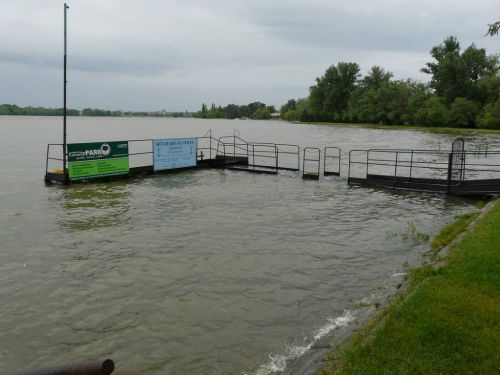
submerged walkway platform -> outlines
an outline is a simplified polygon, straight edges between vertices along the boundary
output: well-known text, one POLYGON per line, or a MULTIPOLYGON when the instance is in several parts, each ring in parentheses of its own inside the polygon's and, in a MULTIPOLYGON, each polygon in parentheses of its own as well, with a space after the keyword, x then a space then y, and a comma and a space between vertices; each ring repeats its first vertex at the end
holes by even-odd
POLYGON ((464 196, 487 196, 500 194, 500 151, 469 152, 465 150, 465 141, 461 138, 457 138, 453 143, 450 151, 386 149, 353 150, 349 151, 348 170, 348 184, 403 190, 426 192, 441 193, 464 196))
POLYGON ((302 148, 298 145, 263 142, 249 142, 236 135, 215 138, 210 134, 203 137, 163 139, 156 140, 150 139, 80 144, 70 144, 65 151, 67 163, 64 167, 63 144, 48 144, 47 151, 45 181, 66 184, 128 177, 132 176, 176 172, 189 169, 204 168, 221 168, 252 173, 276 175, 281 171, 293 172, 306 179, 319 179, 321 164, 325 176, 334 175, 339 176, 341 151, 336 147, 325 148, 323 162, 320 149, 310 147, 302 148), (312 149, 314 154, 310 155, 312 149))
MULTIPOLYGON (((236 135, 213 138, 211 132, 203 137, 192 138, 150 139, 79 144, 69 144, 65 150, 67 163, 63 168, 63 148, 62 144, 48 144, 45 181, 66 184, 174 172, 191 169, 214 168, 259 174, 276 175, 284 170, 308 180, 319 180, 321 176, 341 176, 341 150, 337 147, 327 147, 322 150, 314 147, 301 147, 297 145, 260 142, 249 142, 236 135)), ((454 141, 450 151, 390 149, 349 150, 347 165, 347 184, 390 189, 438 193, 466 196, 487 196, 500 194, 500 151, 469 152, 465 150, 463 138, 454 141)))

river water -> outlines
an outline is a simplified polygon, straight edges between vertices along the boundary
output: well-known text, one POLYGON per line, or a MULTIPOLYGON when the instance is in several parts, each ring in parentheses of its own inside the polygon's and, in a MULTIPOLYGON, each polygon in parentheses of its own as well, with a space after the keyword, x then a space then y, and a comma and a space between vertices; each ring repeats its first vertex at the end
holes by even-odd
MULTIPOLYGON (((38 117, 0 117, 0 374, 95 358, 114 358, 118 373, 151 374, 270 374, 340 322, 350 319, 359 301, 377 292, 396 273, 404 272, 404 262, 418 260, 425 245, 387 235, 388 231, 402 233, 412 225, 431 236, 460 213, 471 208, 474 201, 429 194, 407 193, 348 187, 344 176, 308 181, 286 174, 271 176, 224 170, 199 170, 103 183, 63 186, 43 184, 46 143, 61 143, 61 119, 38 117)), ((303 146, 340 146, 344 152, 354 148, 387 147, 431 149, 450 144, 453 137, 404 130, 392 131, 356 128, 301 125, 281 122, 142 118, 69 118, 69 142, 201 136, 210 128, 216 136, 231 135, 236 128, 244 140, 296 144, 303 146)))

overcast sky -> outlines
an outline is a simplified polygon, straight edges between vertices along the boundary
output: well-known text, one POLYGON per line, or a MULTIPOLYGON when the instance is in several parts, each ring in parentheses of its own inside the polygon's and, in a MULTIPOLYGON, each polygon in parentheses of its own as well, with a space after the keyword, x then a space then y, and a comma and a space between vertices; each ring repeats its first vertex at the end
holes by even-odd
MULTIPOLYGON (((488 24, 500 19, 500 0, 192 0, 69 0, 68 23, 68 106, 72 108, 96 107, 109 109, 140 110, 164 109, 168 111, 199 110, 202 102, 225 105, 229 103, 244 104, 254 101, 261 101, 278 107, 290 98, 305 97, 316 76, 321 76, 327 67, 342 61, 358 62, 365 73, 372 65, 379 65, 393 72, 396 79, 412 78, 425 81, 429 78, 418 70, 430 59, 429 49, 451 35, 456 36, 464 47, 472 43, 487 49, 489 54, 500 54, 500 38, 484 37, 488 24)), ((62 107, 63 19, 63 0, 0 0, 0 103, 56 107, 62 107)))

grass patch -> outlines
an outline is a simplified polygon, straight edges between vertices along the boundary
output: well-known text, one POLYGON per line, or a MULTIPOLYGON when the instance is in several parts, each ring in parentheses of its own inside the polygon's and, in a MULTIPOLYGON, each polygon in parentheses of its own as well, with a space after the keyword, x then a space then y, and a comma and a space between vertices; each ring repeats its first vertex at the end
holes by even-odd
POLYGON ((393 238, 400 237, 406 241, 412 241, 418 244, 428 242, 430 237, 427 233, 419 231, 416 226, 414 222, 410 221, 406 230, 402 233, 392 232, 387 231, 385 234, 385 238, 393 238))
MULTIPOLYGON (((412 272, 412 281, 407 298, 399 297, 364 329, 357 334, 347 346, 336 354, 323 372, 329 374, 497 374, 500 367, 500 215, 500 200, 495 206, 460 243, 454 245, 447 257, 447 264, 438 269, 426 265, 412 272)), ((445 229, 439 244, 449 243, 459 227, 463 227, 478 215, 474 213, 460 216, 457 220, 460 224, 450 226, 445 229)))
POLYGON ((431 241, 430 245, 434 252, 436 252, 446 246, 455 238, 467 228, 472 221, 476 219, 479 214, 479 211, 476 211, 458 215, 453 223, 443 228, 437 236, 431 241))
POLYGON ((482 134, 500 134, 500 129, 478 129, 460 128, 440 127, 436 127, 409 125, 384 125, 356 123, 357 124, 349 123, 342 123, 320 122, 298 122, 302 124, 316 125, 337 126, 360 127, 377 129, 394 130, 410 130, 421 131, 439 134, 465 135, 482 134))
POLYGON ((478 200, 475 204, 475 207, 479 209, 481 209, 485 207, 488 202, 488 201, 484 199, 482 199, 478 200))

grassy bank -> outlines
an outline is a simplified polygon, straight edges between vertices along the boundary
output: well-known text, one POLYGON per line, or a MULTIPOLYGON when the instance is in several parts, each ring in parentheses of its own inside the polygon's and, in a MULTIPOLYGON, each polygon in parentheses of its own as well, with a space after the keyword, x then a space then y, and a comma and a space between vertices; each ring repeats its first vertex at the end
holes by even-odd
POLYGON ((361 127, 377 129, 394 130, 410 130, 421 131, 440 134, 465 135, 480 134, 500 134, 500 129, 481 129, 440 127, 419 126, 397 125, 387 125, 348 123, 340 123, 318 122, 313 122, 309 123, 300 123, 303 124, 315 125, 336 126, 361 127))
MULTIPOLYGON (((452 244, 446 258, 446 265, 439 268, 427 265, 413 271, 409 288, 405 296, 401 295, 368 326, 354 336, 351 342, 333 356, 323 372, 327 374, 497 374, 500 366, 500 200, 496 200, 493 208, 484 216, 480 217, 471 232, 466 234, 459 243, 452 244)), ((445 245, 474 219, 474 215, 461 216, 454 224, 443 230, 433 243, 435 248, 445 245)))

